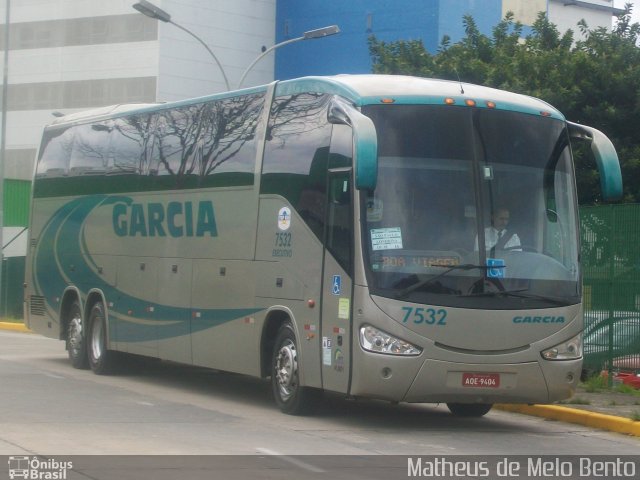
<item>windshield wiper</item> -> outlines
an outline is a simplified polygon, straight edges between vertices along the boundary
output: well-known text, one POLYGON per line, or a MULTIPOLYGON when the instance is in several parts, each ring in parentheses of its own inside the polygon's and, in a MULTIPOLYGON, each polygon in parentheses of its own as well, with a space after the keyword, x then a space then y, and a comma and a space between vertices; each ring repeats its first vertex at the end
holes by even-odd
POLYGON ((497 268, 495 267, 489 267, 485 265, 465 264, 460 265, 456 265, 448 267, 437 265, 433 265, 436 267, 447 268, 446 270, 434 276, 418 282, 396 293, 395 298, 400 299, 405 297, 410 293, 432 283, 451 272, 457 270, 469 270, 478 269, 497 268))
POLYGON ((523 293, 529 289, 518 289, 514 290, 503 290, 479 292, 461 295, 463 297, 485 297, 508 296, 526 299, 532 299, 544 301, 560 306, 567 305, 567 299, 559 297, 546 296, 529 293, 523 293))

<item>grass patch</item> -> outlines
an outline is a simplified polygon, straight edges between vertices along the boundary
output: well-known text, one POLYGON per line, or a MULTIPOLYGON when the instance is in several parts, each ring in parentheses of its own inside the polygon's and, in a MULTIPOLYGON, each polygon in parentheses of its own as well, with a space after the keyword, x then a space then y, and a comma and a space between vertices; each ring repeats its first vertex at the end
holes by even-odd
POLYGON ((640 411, 635 411, 630 415, 630 419, 637 422, 640 422, 640 411))
POLYGON ((595 393, 600 392, 604 390, 609 390, 608 383, 608 379, 599 375, 588 378, 583 384, 584 387, 587 393, 595 393))
POLYGON ((640 396, 640 390, 635 388, 630 385, 622 383, 616 383, 611 387, 609 386, 607 377, 598 375, 587 379, 582 385, 587 393, 591 393, 614 392, 636 396, 640 396))
POLYGON ((0 322, 15 323, 24 323, 24 320, 20 318, 0 318, 0 322))
POLYGON ((637 396, 640 396, 640 390, 635 388, 630 385, 628 385, 623 383, 614 386, 613 390, 619 393, 629 394, 637 396))

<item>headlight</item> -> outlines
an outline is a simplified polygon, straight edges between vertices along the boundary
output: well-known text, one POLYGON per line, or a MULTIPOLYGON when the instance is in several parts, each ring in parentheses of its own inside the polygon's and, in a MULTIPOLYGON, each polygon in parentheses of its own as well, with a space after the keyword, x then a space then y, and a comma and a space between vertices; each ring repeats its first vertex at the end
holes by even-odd
POLYGON ((383 331, 379 330, 371 326, 367 325, 360 328, 360 343, 363 349, 371 352, 395 355, 400 355, 415 356, 421 353, 422 349, 411 344, 403 340, 397 338, 383 331))
POLYGON ((574 337, 564 342, 542 352, 543 358, 547 360, 572 360, 582 358, 582 334, 579 334, 574 337))

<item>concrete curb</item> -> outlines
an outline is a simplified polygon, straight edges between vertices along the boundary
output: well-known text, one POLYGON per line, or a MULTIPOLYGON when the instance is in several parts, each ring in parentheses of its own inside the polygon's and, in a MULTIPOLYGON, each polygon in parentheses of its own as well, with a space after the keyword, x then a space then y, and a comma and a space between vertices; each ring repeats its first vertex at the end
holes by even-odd
POLYGON ((555 405, 539 405, 499 404, 494 407, 506 411, 530 415, 582 425, 603 430, 636 436, 640 437, 640 421, 636 421, 626 418, 603 414, 585 410, 569 408, 555 405))
POLYGON ((0 322, 0 329, 3 330, 8 330, 21 332, 26 333, 32 333, 32 331, 26 327, 23 323, 9 322, 0 322))

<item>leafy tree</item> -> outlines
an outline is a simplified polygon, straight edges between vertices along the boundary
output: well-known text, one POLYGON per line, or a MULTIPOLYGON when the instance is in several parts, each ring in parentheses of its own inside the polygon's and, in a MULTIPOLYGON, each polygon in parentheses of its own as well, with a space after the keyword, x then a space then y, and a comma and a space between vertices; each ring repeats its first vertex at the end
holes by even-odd
MULTIPOLYGON (((403 74, 463 81, 485 85, 538 97, 557 107, 568 119, 598 128, 610 137, 617 149, 621 162, 624 184, 624 202, 640 202, 640 46, 640 24, 631 22, 631 4, 627 4, 612 31, 602 28, 590 29, 583 19, 577 25, 583 38, 575 42, 573 30, 561 33, 542 11, 532 26, 532 33, 522 39, 523 27, 510 12, 494 27, 491 36, 481 33, 471 15, 462 17, 466 36, 455 44, 446 35, 442 40, 436 53, 429 53, 420 40, 404 40, 384 43, 371 36, 369 43, 375 73, 403 74)), ((578 147, 575 152, 579 198, 581 205, 601 202, 598 184, 598 176, 594 161, 584 148, 578 147)))

